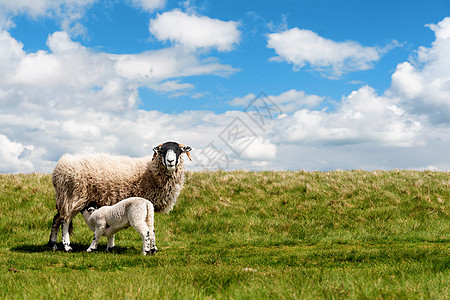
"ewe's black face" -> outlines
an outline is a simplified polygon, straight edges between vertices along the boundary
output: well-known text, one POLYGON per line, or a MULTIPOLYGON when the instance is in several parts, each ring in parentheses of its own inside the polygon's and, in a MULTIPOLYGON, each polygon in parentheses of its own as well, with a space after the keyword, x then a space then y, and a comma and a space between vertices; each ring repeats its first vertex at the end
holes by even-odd
POLYGON ((175 170, 178 165, 180 160, 179 157, 182 153, 186 153, 191 161, 189 151, 191 151, 191 147, 182 145, 174 142, 167 142, 154 148, 155 153, 154 158, 157 153, 161 155, 164 164, 167 170, 171 172, 175 170))

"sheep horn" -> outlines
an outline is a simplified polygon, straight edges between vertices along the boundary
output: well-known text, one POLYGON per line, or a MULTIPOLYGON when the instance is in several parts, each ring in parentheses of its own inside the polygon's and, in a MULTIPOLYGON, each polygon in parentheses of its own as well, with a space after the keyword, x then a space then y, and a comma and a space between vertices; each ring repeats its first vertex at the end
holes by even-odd
MULTIPOLYGON (((186 153, 190 161, 192 161, 192 159, 189 151, 184 152, 186 153)), ((182 144, 179 144, 180 149, 181 148, 185 148, 186 146, 182 144)))
POLYGON ((191 152, 186 152, 187 155, 190 161, 192 161, 192 159, 190 153, 191 152))

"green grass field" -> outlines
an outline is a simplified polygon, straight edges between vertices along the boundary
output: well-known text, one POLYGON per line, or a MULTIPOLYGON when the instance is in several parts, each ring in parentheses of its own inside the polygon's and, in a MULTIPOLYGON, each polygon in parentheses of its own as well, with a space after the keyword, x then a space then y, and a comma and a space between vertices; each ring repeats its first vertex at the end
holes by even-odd
POLYGON ((265 172, 188 172, 185 187, 170 215, 156 215, 156 241, 160 252, 152 256, 140 256, 142 243, 139 235, 130 227, 116 235, 116 250, 106 254, 106 238, 102 239, 97 253, 85 253, 93 236, 80 214, 74 221, 75 230, 71 238, 74 253, 50 252, 47 246, 52 218, 55 213, 51 175, 34 174, 24 175, 0 175, 0 299, 83 299, 87 298, 140 299, 251 299, 450 299, 450 173, 405 171, 265 172))

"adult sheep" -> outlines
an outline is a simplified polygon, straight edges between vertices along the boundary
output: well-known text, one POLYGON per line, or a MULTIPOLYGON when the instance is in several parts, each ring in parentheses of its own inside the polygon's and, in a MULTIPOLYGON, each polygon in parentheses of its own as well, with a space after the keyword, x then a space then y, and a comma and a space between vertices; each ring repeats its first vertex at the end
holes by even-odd
POLYGON ((124 199, 132 197, 141 197, 150 200, 154 206, 155 212, 169 213, 172 209, 183 186, 184 178, 182 153, 186 153, 190 160, 191 147, 172 142, 167 142, 154 148, 153 157, 133 158, 122 156, 113 156, 105 154, 81 155, 63 155, 58 162, 52 174, 52 180, 55 191, 57 213, 54 217, 49 241, 49 245, 53 250, 57 250, 57 237, 59 228, 62 224, 62 241, 65 252, 71 251, 69 232, 73 218, 85 207, 91 202, 95 202, 100 206, 112 205, 124 199))

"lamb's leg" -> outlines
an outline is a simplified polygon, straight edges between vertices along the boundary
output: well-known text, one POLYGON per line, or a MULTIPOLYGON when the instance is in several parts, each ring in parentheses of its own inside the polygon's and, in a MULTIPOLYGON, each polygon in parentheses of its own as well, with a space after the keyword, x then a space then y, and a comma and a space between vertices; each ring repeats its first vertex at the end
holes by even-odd
POLYGON ((147 215, 145 220, 148 230, 146 233, 146 237, 149 244, 148 248, 147 249, 147 253, 155 254, 158 250, 156 246, 155 236, 154 223, 154 210, 153 206, 149 203, 147 203, 147 215))
POLYGON ((115 246, 114 239, 115 235, 113 234, 109 236, 108 237, 107 251, 111 251, 115 246))
POLYGON ((66 252, 70 252, 72 251, 72 247, 70 245, 70 241, 69 232, 71 220, 67 220, 62 222, 62 241, 64 249, 66 252))
POLYGON ((150 252, 151 242, 150 237, 150 233, 148 230, 141 233, 141 234, 143 241, 143 249, 142 254, 145 255, 150 252))
POLYGON ((150 249, 149 247, 150 254, 154 254, 159 251, 158 250, 156 246, 155 236, 155 232, 154 229, 150 229, 147 233, 150 243, 150 249))
POLYGON ((156 253, 159 250, 156 248, 155 241, 155 233, 153 229, 150 229, 146 226, 142 226, 140 231, 137 230, 140 234, 143 240, 143 249, 142 253, 143 255, 156 253))
POLYGON ((145 255, 149 253, 154 254, 157 250, 155 244, 155 237, 153 225, 153 221, 154 217, 153 212, 153 206, 148 206, 147 204, 143 204, 144 207, 139 207, 139 209, 135 209, 130 211, 128 218, 131 226, 141 235, 143 242, 143 247, 142 254, 145 255))
POLYGON ((97 227, 95 228, 94 237, 92 242, 88 249, 87 248, 86 252, 91 252, 94 250, 96 250, 99 242, 100 237, 102 236, 105 230, 105 227, 103 226, 101 227, 97 227))
POLYGON ((108 237, 107 251, 112 251, 115 246, 115 241, 114 243, 115 235, 120 229, 116 228, 118 227, 110 226, 105 230, 104 235, 108 237))
POLYGON ((54 216, 51 229, 51 233, 48 245, 54 251, 56 251, 58 249, 57 244, 57 237, 59 228, 61 225, 61 221, 60 214, 58 213, 54 216))
MULTIPOLYGON (((137 232, 141 235, 143 243, 143 247, 142 254, 145 255, 148 253, 150 253, 152 244, 151 238, 150 231, 146 223, 144 222, 139 222, 132 225, 136 231, 137 232)), ((132 223, 134 222, 129 222, 132 223)))

